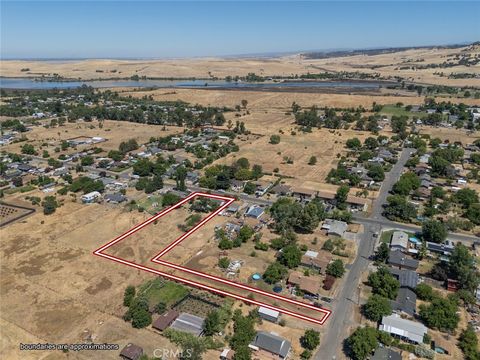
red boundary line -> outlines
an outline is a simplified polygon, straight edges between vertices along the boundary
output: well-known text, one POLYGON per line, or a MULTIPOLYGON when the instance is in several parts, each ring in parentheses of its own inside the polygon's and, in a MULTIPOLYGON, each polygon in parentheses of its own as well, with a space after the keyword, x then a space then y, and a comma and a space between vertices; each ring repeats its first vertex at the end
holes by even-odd
POLYGON ((176 204, 155 215, 102 246, 93 252, 94 255, 100 256, 119 263, 152 273, 200 288, 252 304, 265 307, 298 318, 311 322, 323 325, 327 319, 332 314, 330 310, 319 308, 309 304, 288 298, 284 296, 263 291, 256 288, 194 270, 158 259, 167 253, 219 213, 236 200, 234 198, 199 192, 194 192, 176 204), (153 262, 168 267, 192 274, 241 289, 253 292, 278 300, 306 308, 323 314, 322 318, 318 319, 251 299, 181 277, 164 272, 110 255, 102 253, 107 249, 150 224, 159 218, 165 215, 197 196, 202 196, 226 202, 190 230, 175 240, 159 253, 150 260, 153 262))

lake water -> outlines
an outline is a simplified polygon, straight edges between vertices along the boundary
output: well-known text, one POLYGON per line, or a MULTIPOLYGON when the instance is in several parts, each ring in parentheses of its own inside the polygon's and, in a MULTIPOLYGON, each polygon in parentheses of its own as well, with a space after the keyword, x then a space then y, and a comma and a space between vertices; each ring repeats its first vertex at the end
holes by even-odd
POLYGON ((0 88, 11 89, 60 89, 75 88, 87 85, 96 88, 137 87, 179 88, 227 88, 231 89, 240 88, 246 89, 250 88, 255 89, 282 88, 288 87, 293 88, 355 88, 376 89, 382 86, 382 83, 370 81, 296 81, 274 82, 249 83, 247 82, 229 82, 222 80, 143 80, 135 81, 131 80, 77 81, 35 81, 34 79, 22 78, 0 78, 0 88))

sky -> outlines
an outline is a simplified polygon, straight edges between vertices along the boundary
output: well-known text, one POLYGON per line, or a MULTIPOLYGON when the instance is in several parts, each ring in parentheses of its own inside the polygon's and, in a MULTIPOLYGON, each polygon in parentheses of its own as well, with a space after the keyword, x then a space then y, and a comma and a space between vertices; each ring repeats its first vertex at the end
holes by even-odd
POLYGON ((443 1, 439 2, 384 1, 370 2, 356 1, 316 2, 282 1, 255 2, 247 1, 188 2, 138 1, 103 2, 83 1, 0 1, 1 58, 163 58, 217 56, 333 49, 351 49, 452 44, 480 41, 480 2, 443 1))

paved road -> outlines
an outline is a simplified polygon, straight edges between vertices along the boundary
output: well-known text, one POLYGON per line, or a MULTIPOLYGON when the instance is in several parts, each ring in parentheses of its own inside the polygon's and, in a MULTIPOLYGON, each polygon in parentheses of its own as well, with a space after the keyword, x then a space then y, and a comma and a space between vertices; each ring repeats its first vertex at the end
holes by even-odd
MULTIPOLYGON (((400 223, 388 220, 389 219, 375 219, 358 216, 354 216, 353 222, 360 223, 365 225, 367 224, 381 226, 383 230, 390 229, 397 229, 409 232, 417 232, 421 230, 421 227, 416 225, 400 223)), ((458 233, 449 233, 447 238, 455 242, 459 241, 471 245, 475 241, 480 241, 480 238, 477 236, 458 233)))
POLYGON ((398 160, 386 177, 382 184, 379 195, 372 205, 372 212, 369 218, 375 220, 362 222, 364 225, 364 231, 359 240, 357 256, 350 268, 344 280, 344 284, 332 305, 332 314, 330 318, 326 323, 326 331, 322 337, 319 351, 315 354, 314 358, 318 360, 332 359, 336 359, 338 354, 342 354, 342 345, 344 340, 349 334, 349 326, 354 325, 353 316, 354 305, 358 307, 359 301, 359 288, 361 275, 366 271, 369 264, 369 258, 373 254, 377 239, 373 234, 379 233, 382 227, 382 210, 389 192, 391 188, 402 172, 404 166, 413 150, 404 148, 398 160))

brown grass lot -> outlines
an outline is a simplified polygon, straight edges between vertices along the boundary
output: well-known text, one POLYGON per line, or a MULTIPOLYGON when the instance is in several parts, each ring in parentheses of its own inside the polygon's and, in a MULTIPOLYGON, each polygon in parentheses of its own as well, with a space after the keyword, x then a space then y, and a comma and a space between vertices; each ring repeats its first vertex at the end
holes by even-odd
MULTIPOLYGON (((119 343, 121 348, 129 342, 141 345, 149 355, 154 348, 165 346, 173 347, 165 338, 148 329, 136 330, 120 318, 126 310, 121 305, 124 289, 129 284, 139 285, 153 275, 92 255, 92 251, 147 218, 148 213, 126 212, 119 206, 73 203, 70 196, 60 197, 65 203, 54 215, 44 216, 41 210, 23 220, 0 229, 0 264, 1 268, 0 323, 2 330, 0 350, 6 359, 89 359, 95 356, 88 352, 63 354, 58 352, 19 352, 18 342, 40 342, 75 343, 85 342, 86 335, 90 334, 96 343, 104 342, 119 343)), ((312 133, 291 135, 293 117, 285 115, 294 100, 305 107, 314 104, 322 106, 371 106, 372 102, 393 104, 398 101, 408 104, 420 104, 424 99, 419 97, 383 97, 316 94, 189 90, 176 90, 176 95, 161 95, 163 90, 156 90, 153 95, 158 99, 181 99, 194 103, 234 106, 247 98, 250 115, 240 116, 239 121, 245 121, 247 129, 264 136, 237 141, 241 150, 217 162, 229 164, 239 157, 248 157, 251 164, 260 163, 267 172, 278 166, 281 174, 293 176, 285 182, 296 186, 335 191, 335 187, 325 183, 325 176, 332 167, 336 166, 336 153, 344 153, 343 144, 349 138, 355 136, 364 139, 371 134, 352 130, 331 132, 327 129, 314 129, 312 133), (279 145, 267 144, 271 134, 279 134, 279 129, 284 131, 279 145), (317 166, 307 166, 310 155, 318 156, 317 166), (294 160, 293 165, 281 164, 283 156, 291 156, 294 160)), ((109 141, 96 145, 106 150, 117 149, 121 141, 135 137, 141 144, 151 137, 181 132, 180 128, 170 127, 164 133, 158 126, 106 121, 103 129, 99 129, 97 122, 66 125, 55 129, 36 127, 25 135, 37 146, 43 142, 54 142, 47 150, 53 155, 53 149, 61 140, 79 136, 103 136, 109 141), (88 129, 92 123, 95 129, 88 129)), ((216 217, 178 249, 182 251, 178 259, 182 264, 203 249, 198 266, 215 272, 216 244, 213 240, 213 227, 227 218, 216 217)), ((177 221, 162 221, 148 229, 145 235, 138 234, 140 240, 151 240, 140 245, 128 244, 123 251, 144 260, 158 253, 157 241, 172 240, 178 236, 177 221), (159 237, 159 233, 165 234, 166 229, 168 236, 159 237)), ((231 251, 229 257, 243 257, 247 263, 241 273, 243 280, 254 272, 260 272, 273 255, 257 251, 257 258, 248 257, 254 245, 250 243, 231 251)), ((304 330, 312 325, 286 316, 286 328, 264 322, 259 328, 272 330, 292 341, 296 356, 300 353, 298 339, 304 330)), ((438 137, 470 142, 479 137, 460 130, 422 127, 421 131, 438 137)), ((317 233, 299 236, 299 242, 310 245, 314 236, 318 237, 318 249, 327 238, 317 233)), ((28 195, 44 197, 44 193, 36 190, 29 193, 6 195, 5 202, 23 198, 28 195)), ((101 353, 103 359, 118 359, 118 351, 101 353)), ((21 143, 1 147, 7 151, 19 151, 21 143)), ((276 236, 264 230, 263 242, 276 236)), ((255 295, 255 299, 268 302, 272 299, 255 295)), ((339 281, 329 295, 334 295, 341 285, 339 281)), ((236 303, 245 310, 253 307, 236 303)), ((205 359, 216 358, 210 351, 205 359)), ((354 261, 354 248, 348 261, 354 261)), ((132 92, 136 96, 144 96, 143 92, 132 92)), ((167 268, 158 265, 151 266, 163 270, 167 268)), ((226 117, 237 120, 232 113, 226 117)), ((234 292, 229 286, 224 289, 234 292)), ((296 307, 288 305, 289 310, 296 307)))
MULTIPOLYGON (((146 215, 135 212, 127 213, 118 208, 96 205, 85 206, 66 200, 64 205, 52 216, 44 216, 41 211, 23 221, 1 229, 1 300, 2 335, 1 350, 7 359, 33 359, 46 358, 47 353, 17 351, 19 342, 81 343, 86 341, 85 336, 91 334, 95 342, 119 343, 121 347, 130 341, 143 346, 146 351, 151 351, 158 346, 172 346, 166 339, 147 329, 137 330, 120 318, 125 311, 121 303, 125 287, 129 284, 138 285, 153 276, 94 256, 91 252, 115 235, 121 233, 143 220, 146 215)), ((91 359, 92 353, 82 352, 68 355, 69 359, 91 359)), ((103 359, 118 359, 118 351, 101 353, 103 359)), ((66 358, 66 356, 55 353, 48 358, 66 358)))
POLYGON ((452 73, 479 73, 480 69, 478 65, 472 67, 458 66, 451 68, 409 70, 394 70, 399 67, 442 63, 452 56, 465 53, 478 54, 480 49, 476 46, 456 49, 415 49, 369 56, 361 55, 322 59, 307 59, 299 55, 294 55, 268 59, 249 58, 233 59, 211 58, 189 59, 149 60, 118 60, 96 59, 62 62, 3 60, 0 75, 11 77, 31 77, 50 76, 56 73, 63 77, 87 79, 118 78, 129 77, 133 75, 153 77, 198 77, 207 78, 211 76, 222 78, 228 75, 236 75, 243 76, 250 72, 265 76, 301 74, 328 71, 334 72, 345 71, 352 72, 356 71, 373 74, 378 73, 384 77, 390 77, 399 76, 422 83, 456 86, 478 86, 478 79, 449 79, 448 75, 452 73), (21 68, 30 68, 29 72, 22 72, 21 68), (447 76, 441 77, 435 73, 442 72, 447 76), (116 73, 111 72, 116 69, 116 73))
MULTIPOLYGON (((12 143, 2 147, 2 150, 20 153, 22 146, 26 143, 32 144, 42 157, 42 150, 47 150, 51 156, 56 158, 61 154, 69 154, 95 147, 99 147, 103 149, 107 152, 110 150, 117 150, 121 142, 134 138, 140 144, 147 143, 152 136, 157 137, 180 133, 184 130, 178 127, 168 126, 165 131, 161 131, 161 127, 143 124, 106 120, 103 122, 103 128, 99 128, 99 121, 71 123, 66 122, 63 126, 52 128, 46 128, 42 126, 34 126, 32 131, 24 133, 28 140, 25 142, 12 143), (56 153, 54 149, 60 146, 61 142, 78 136, 93 137, 102 137, 108 141, 92 144, 79 145, 76 150, 70 147, 67 150, 56 153), (43 143, 47 143, 47 146, 40 147, 43 143)), ((49 124, 49 120, 43 122, 49 124)))

